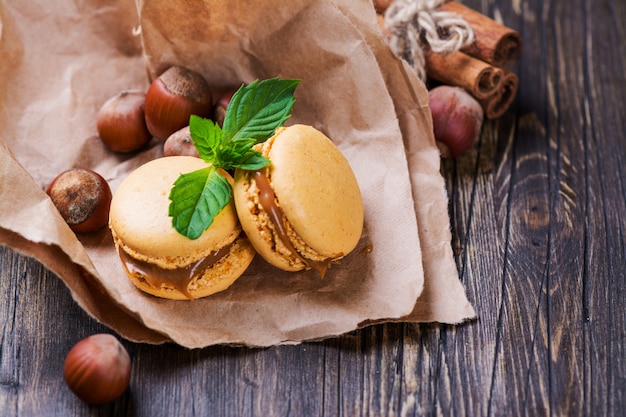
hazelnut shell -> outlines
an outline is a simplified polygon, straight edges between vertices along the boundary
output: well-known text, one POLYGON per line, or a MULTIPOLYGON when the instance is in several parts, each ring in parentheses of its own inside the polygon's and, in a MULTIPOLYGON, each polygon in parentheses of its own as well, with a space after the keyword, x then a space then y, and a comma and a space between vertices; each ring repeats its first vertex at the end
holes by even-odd
POLYGON ((212 117, 213 121, 221 127, 223 126, 223 124, 228 106, 231 100, 233 95, 235 94, 236 90, 231 90, 222 95, 218 100, 213 109, 212 117))
POLYGON ((148 129, 154 137, 160 140, 165 140, 173 133, 189 124, 190 115, 195 115, 206 118, 210 117, 212 109, 212 97, 210 89, 203 77, 198 73, 179 66, 173 66, 152 82, 146 94, 145 107, 145 118, 148 129))
POLYGON ((444 158, 456 158, 464 154, 476 141, 481 132, 484 115, 484 111, 479 102, 464 89, 457 87, 443 85, 429 90, 429 105, 432 117, 434 136, 444 158))
POLYGON ((109 334, 96 334, 81 340, 69 351, 64 363, 63 372, 63 377, 71 391, 84 401, 90 404, 104 404, 112 402, 121 396, 129 385, 131 372, 131 362, 129 354, 120 342, 113 336, 109 334))
POLYGON ((131 90, 129 91, 123 91, 117 95, 112 97, 105 102, 100 109, 97 116, 97 130, 100 138, 107 148, 115 152, 119 152, 123 153, 136 151, 146 146, 152 137, 146 125, 144 107, 146 94, 140 91, 131 90))
POLYGON ((80 168, 74 168, 61 173, 51 182, 46 191, 63 218, 73 231, 79 233, 87 233, 94 232, 102 228, 107 224, 112 196, 111 190, 106 180, 94 171, 80 168))
POLYGON ((189 126, 186 126, 169 136, 164 143, 163 152, 163 156, 190 156, 199 157, 199 154, 192 140, 189 126))

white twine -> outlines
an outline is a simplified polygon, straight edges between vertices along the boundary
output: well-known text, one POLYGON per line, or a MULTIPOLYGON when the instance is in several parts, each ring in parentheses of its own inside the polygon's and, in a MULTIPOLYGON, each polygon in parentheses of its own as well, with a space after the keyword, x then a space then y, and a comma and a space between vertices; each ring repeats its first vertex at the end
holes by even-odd
POLYGON ((385 25, 390 34, 388 42, 393 52, 398 56, 406 60, 413 68, 421 81, 426 81, 425 52, 429 49, 436 53, 447 54, 457 51, 474 42, 474 32, 470 26, 463 18, 452 12, 439 11, 435 9, 449 0, 394 0, 385 13, 385 25))

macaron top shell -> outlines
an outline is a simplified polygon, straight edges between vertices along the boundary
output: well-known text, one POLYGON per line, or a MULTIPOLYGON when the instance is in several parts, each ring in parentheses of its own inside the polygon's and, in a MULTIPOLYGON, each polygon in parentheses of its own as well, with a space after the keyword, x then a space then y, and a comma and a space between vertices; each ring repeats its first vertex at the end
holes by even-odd
POLYGON ((163 267, 170 268, 184 266, 232 242, 241 231, 232 201, 215 217, 211 226, 197 239, 189 239, 175 230, 172 225, 172 218, 168 216, 169 195, 175 181, 182 174, 208 167, 204 161, 198 158, 186 156, 170 156, 156 159, 143 165, 131 173, 120 185, 114 194, 110 210, 110 227, 117 241, 127 253, 138 259, 156 263, 163 267))
POLYGON ((357 244, 362 233, 364 215, 361 194, 357 181, 348 161, 332 141, 321 132, 311 126, 298 124, 285 128, 279 128, 274 136, 263 145, 263 153, 270 159, 269 172, 270 182, 283 213, 294 230, 307 245, 319 254, 331 258, 346 256, 357 244))

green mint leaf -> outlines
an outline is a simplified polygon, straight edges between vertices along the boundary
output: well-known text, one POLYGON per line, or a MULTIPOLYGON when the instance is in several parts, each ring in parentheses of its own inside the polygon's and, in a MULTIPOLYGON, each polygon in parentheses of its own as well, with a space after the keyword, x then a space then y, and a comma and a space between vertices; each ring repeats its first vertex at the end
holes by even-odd
POLYGON ((221 162, 226 162, 230 165, 236 165, 239 160, 253 147, 255 143, 254 139, 247 139, 231 143, 228 147, 223 147, 218 150, 217 156, 221 162))
POLYGON ((228 181, 217 172, 218 168, 226 170, 236 169, 257 170, 266 166, 271 162, 253 147, 257 144, 266 140, 290 117, 295 100, 294 92, 301 80, 283 80, 272 78, 242 86, 232 97, 227 109, 222 129, 214 121, 191 115, 189 125, 191 137, 200 156, 210 167, 182 175, 176 180, 170 193, 169 215, 172 219, 172 225, 181 234, 191 239, 197 239, 212 223, 215 216, 229 203, 232 193, 232 189, 228 181))
POLYGON ((236 168, 253 171, 258 170, 270 164, 270 160, 266 158, 259 152, 255 150, 251 149, 245 154, 241 161, 236 167, 236 168))
POLYGON ((291 115, 291 111, 295 102, 294 92, 301 80, 284 79, 272 78, 261 81, 255 81, 248 85, 240 88, 232 97, 225 116, 223 127, 224 137, 230 141, 236 141, 244 139, 254 139, 257 143, 264 141, 273 135, 275 129, 283 124, 291 115))
POLYGON ((192 140, 201 158, 206 162, 211 163, 215 166, 220 167, 219 161, 217 157, 222 141, 223 133, 222 129, 213 121, 209 119, 205 119, 195 115, 191 115, 189 127, 192 140))
POLYGON ((169 195, 170 202, 168 214, 172 219, 172 226, 181 234, 191 239, 197 239, 212 223, 215 216, 229 203, 232 192, 230 184, 223 176, 218 173, 215 167, 212 166, 181 175, 176 181, 169 195))

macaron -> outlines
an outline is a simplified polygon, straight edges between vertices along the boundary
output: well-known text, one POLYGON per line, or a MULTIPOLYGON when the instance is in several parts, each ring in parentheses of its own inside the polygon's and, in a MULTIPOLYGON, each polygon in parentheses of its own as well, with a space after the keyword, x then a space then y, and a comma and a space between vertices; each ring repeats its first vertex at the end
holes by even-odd
POLYGON ((363 229, 364 211, 361 192, 354 173, 348 161, 331 139, 318 130, 308 125, 297 124, 292 126, 278 128, 270 139, 255 146, 270 162, 268 166, 257 171, 236 170, 233 193, 238 216, 243 229, 259 255, 269 263, 283 270, 290 271, 314 269, 323 277, 328 267, 354 250, 360 239, 363 229))
MULTIPOLYGON (((176 300, 197 299, 228 289, 243 273, 256 255, 254 249, 243 232, 237 217, 233 200, 216 216, 208 229, 198 239, 191 239, 177 232, 172 225, 172 218, 168 216, 169 194, 178 175, 208 167, 204 160, 189 156, 170 156, 156 159, 141 166, 127 176, 114 193, 110 208, 109 225, 123 268, 131 282, 140 290, 157 297, 176 300)), ((226 173, 222 172, 232 184, 233 178, 226 173)))

